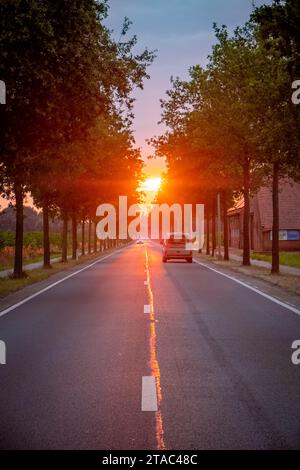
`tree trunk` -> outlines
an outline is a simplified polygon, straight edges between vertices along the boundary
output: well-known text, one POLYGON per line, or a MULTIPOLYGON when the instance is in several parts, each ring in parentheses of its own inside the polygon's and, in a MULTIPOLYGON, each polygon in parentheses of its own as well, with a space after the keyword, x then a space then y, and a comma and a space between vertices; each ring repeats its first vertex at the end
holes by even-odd
POLYGON ((97 253, 98 249, 97 242, 97 236, 96 227, 96 223, 94 223, 93 239, 94 251, 94 253, 97 253))
POLYGON ((91 242, 92 226, 92 222, 90 218, 89 217, 88 226, 88 254, 91 254, 91 242))
POLYGON ((248 159, 244 165, 243 171, 244 181, 243 196, 244 194, 244 208, 243 229, 243 266, 250 266, 250 207, 250 165, 248 159))
POLYGON ((215 194, 213 197, 212 203, 213 201, 212 210, 212 256, 216 255, 215 254, 216 246, 216 205, 215 194))
POLYGON ((75 260, 77 259, 77 251, 78 247, 77 234, 77 221, 76 214, 74 211, 72 214, 72 259, 75 260))
POLYGON ((210 209, 208 203, 207 206, 206 215, 207 221, 207 225, 206 242, 206 255, 210 255, 210 209))
POLYGON ((49 227, 49 204, 47 199, 46 198, 43 202, 43 254, 44 268, 47 269, 51 268, 50 259, 50 248, 49 227))
POLYGON ((81 252, 84 257, 85 254, 85 222, 86 221, 82 220, 82 235, 81 248, 81 252))
POLYGON ((23 269, 23 190, 22 185, 16 183, 15 187, 16 211, 16 229, 15 244, 14 267, 13 278, 21 278, 24 276, 23 269))
POLYGON ((66 211, 64 209, 63 214, 63 220, 62 239, 62 261, 63 263, 67 263, 67 259, 68 241, 68 215, 66 211))
POLYGON ((224 261, 229 261, 229 245, 228 230, 228 226, 227 207, 227 196, 226 191, 223 191, 223 222, 224 236, 223 234, 224 242, 224 261))
POLYGON ((275 162, 273 165, 273 189, 272 193, 273 211, 273 216, 272 239, 272 268, 271 273, 274 274, 279 273, 280 269, 279 252, 279 162, 275 162))

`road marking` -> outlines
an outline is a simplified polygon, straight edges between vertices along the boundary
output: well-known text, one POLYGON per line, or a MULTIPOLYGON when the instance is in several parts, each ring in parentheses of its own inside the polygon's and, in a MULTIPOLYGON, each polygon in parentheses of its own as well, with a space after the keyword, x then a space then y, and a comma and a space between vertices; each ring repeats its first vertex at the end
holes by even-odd
POLYGON ((1 311, 0 312, 0 317, 1 317, 13 310, 26 303, 36 297, 58 285, 63 282, 80 273, 103 261, 108 258, 122 251, 128 247, 124 247, 114 252, 109 254, 90 264, 78 270, 59 280, 50 285, 31 295, 19 302, 1 311))
POLYGON ((148 291, 150 306, 150 336, 149 340, 150 350, 150 363, 151 377, 155 378, 156 397, 157 403, 157 410, 155 410, 156 434, 157 449, 161 450, 165 450, 166 446, 164 436, 164 430, 162 413, 160 407, 162 400, 161 373, 159 363, 157 356, 156 336, 156 326, 154 308, 154 298, 151 286, 151 280, 149 266, 149 260, 147 247, 145 247, 146 268, 147 276, 148 288, 147 286, 148 291))
POLYGON ((154 376, 143 376, 142 379, 142 395, 141 410, 144 411, 148 411, 157 412, 158 408, 157 399, 156 385, 156 381, 154 376))
POLYGON ((255 292, 265 298, 289 310, 298 315, 300 315, 300 310, 293 306, 278 299, 277 298, 265 293, 257 288, 250 285, 234 277, 224 273, 218 270, 196 260, 194 260, 194 262, 210 270, 219 274, 220 275, 232 280, 233 281, 255 292))
POLYGON ((150 314, 151 312, 151 306, 149 305, 144 305, 144 314, 150 314))

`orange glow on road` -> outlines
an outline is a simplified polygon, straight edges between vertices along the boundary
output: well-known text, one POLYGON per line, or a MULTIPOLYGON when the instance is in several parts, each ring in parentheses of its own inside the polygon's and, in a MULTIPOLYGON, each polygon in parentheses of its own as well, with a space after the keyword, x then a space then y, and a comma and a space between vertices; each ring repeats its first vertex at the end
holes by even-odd
POLYGON ((158 406, 158 410, 155 414, 156 424, 156 434, 157 448, 160 450, 165 450, 166 448, 164 438, 163 421, 162 414, 160 408, 161 403, 162 399, 161 378, 160 369, 157 357, 156 350, 156 330, 155 325, 156 323, 154 311, 154 304, 153 293, 151 287, 151 283, 149 267, 149 260, 148 256, 147 247, 145 248, 146 264, 146 271, 148 291, 149 296, 150 308, 150 363, 151 375, 156 378, 157 398, 158 406))

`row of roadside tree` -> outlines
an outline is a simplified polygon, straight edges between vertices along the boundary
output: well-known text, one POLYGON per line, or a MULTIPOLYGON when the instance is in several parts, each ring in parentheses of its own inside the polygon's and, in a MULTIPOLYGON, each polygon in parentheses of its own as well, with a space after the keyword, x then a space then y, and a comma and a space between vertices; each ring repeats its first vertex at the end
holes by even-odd
MULTIPOLYGON (((157 155, 167 157, 168 172, 158 198, 171 202, 192 203, 205 202, 207 221, 213 220, 213 249, 215 246, 216 193, 222 194, 223 210, 225 259, 228 259, 227 209, 234 199, 242 196, 244 201, 243 236, 243 265, 250 265, 250 197, 263 183, 273 184, 273 230, 272 273, 279 272, 279 183, 281 177, 300 178, 300 107, 292 102, 292 85, 300 76, 300 0, 274 1, 272 5, 255 8, 248 23, 230 34, 225 26, 220 27, 214 26, 216 41, 205 67, 197 65, 189 69, 189 80, 172 79, 172 88, 167 91, 167 98, 161 101, 163 123, 168 127, 164 134, 153 139, 157 155)), ((207 254, 210 254, 210 242, 209 223, 207 223, 207 254)))
POLYGON ((72 224, 73 258, 77 255, 77 222, 95 221, 96 207, 103 202, 116 203, 120 194, 126 194, 132 200, 136 201, 137 183, 141 177, 142 165, 139 151, 135 149, 132 133, 133 105, 132 92, 135 87, 143 88, 143 81, 147 77, 147 67, 153 62, 154 54, 146 49, 140 53, 136 53, 136 38, 128 35, 130 21, 125 18, 119 41, 114 40, 112 33, 104 24, 109 8, 106 1, 92 0, 3 0, 0 5, 0 78, 6 85, 6 104, 0 106, 0 187, 2 195, 14 203, 16 211, 16 226, 14 272, 16 278, 23 276, 23 203, 25 194, 31 193, 35 206, 43 210, 43 225, 44 267, 50 267, 49 219, 54 214, 59 214, 63 221, 62 248, 62 260, 67 262, 67 245, 68 223, 72 224))

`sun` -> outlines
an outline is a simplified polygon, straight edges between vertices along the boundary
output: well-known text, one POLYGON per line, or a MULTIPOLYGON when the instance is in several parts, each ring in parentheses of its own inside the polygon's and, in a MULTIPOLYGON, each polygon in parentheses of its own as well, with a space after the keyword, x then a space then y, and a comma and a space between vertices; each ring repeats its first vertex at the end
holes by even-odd
POLYGON ((159 177, 149 177, 147 178, 146 178, 141 187, 143 191, 156 192, 158 191, 161 185, 161 178, 159 177))

